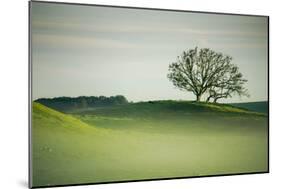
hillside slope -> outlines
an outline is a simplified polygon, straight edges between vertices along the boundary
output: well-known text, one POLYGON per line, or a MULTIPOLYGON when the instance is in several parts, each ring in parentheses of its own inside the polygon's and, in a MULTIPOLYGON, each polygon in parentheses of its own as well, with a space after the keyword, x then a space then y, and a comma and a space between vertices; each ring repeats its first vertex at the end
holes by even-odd
POLYGON ((94 157, 95 147, 98 143, 99 138, 101 138, 107 133, 102 129, 98 129, 85 123, 74 117, 56 111, 46 107, 38 103, 33 103, 32 122, 32 152, 33 182, 33 186, 43 186, 67 183, 74 183, 71 177, 78 178, 73 176, 75 174, 79 174, 88 169, 88 165, 80 163, 82 161, 74 161, 80 158, 80 160, 88 156, 94 157))

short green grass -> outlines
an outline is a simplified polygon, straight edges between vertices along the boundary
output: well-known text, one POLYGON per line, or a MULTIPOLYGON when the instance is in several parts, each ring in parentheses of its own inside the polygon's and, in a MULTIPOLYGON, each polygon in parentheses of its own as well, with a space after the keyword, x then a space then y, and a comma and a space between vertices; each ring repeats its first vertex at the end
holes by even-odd
POLYGON ((264 172, 268 170, 267 163, 267 133, 267 115, 248 111, 227 105, 217 105, 193 102, 165 101, 154 101, 152 102, 143 102, 119 106, 82 110, 78 110, 70 115, 61 113, 37 103, 33 104, 32 136, 33 144, 32 150, 33 166, 33 186, 42 186, 116 181, 191 176, 257 172, 264 172))

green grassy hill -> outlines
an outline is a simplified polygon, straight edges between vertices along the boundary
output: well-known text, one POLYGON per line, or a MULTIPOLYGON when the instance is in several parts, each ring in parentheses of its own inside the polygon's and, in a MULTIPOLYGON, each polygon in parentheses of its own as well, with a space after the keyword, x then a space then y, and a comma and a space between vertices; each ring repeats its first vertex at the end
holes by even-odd
POLYGON ((103 129, 99 129, 89 125, 72 116, 61 113, 46 107, 38 103, 33 103, 32 112, 32 150, 33 186, 44 186, 60 184, 78 183, 85 181, 90 181, 82 178, 91 165, 88 164, 93 161, 89 161, 88 156, 96 160, 96 152, 102 145, 99 144, 99 140, 103 142, 102 138, 107 135, 106 131, 103 129))
POLYGON ((232 105, 236 107, 241 108, 242 108, 252 111, 264 113, 268 114, 268 101, 262 101, 260 102, 255 102, 239 103, 233 103, 229 105, 232 105))
POLYGON ((33 103, 32 124, 32 133, 33 145, 32 149, 33 167, 33 186, 41 186, 88 183, 128 180, 161 178, 238 173, 261 172, 267 171, 267 115, 251 112, 228 105, 218 105, 189 102, 161 101, 153 101, 102 108, 80 109, 70 115, 61 113, 37 103, 33 103))

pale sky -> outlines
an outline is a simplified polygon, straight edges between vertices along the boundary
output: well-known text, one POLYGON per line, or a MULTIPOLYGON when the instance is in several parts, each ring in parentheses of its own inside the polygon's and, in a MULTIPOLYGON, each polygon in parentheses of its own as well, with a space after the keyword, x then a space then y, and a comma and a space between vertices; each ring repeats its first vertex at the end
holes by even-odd
POLYGON ((221 102, 236 102, 259 101, 267 100, 267 58, 267 40, 268 36, 267 29, 267 17, 242 16, 163 11, 86 6, 32 2, 32 44, 33 98, 67 96, 104 96, 123 95, 130 101, 164 100, 168 99, 179 100, 194 100, 195 96, 190 92, 184 92, 175 88, 171 82, 167 79, 168 67, 183 51, 197 46, 201 48, 209 48, 233 57, 233 63, 237 64, 244 76, 248 81, 246 85, 251 96, 242 98, 234 97, 221 102))

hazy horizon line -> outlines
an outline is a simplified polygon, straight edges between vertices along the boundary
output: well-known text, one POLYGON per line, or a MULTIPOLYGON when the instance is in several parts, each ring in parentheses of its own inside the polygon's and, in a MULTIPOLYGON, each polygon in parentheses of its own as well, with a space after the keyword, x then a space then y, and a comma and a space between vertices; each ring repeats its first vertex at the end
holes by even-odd
MULTIPOLYGON (((138 100, 132 100, 128 99, 125 95, 119 94, 115 94, 117 95, 108 95, 110 96, 102 95, 88 95, 70 96, 61 95, 63 96, 44 97, 36 98, 37 99, 32 99, 32 103, 33 102, 40 99, 52 99, 64 97, 69 98, 89 97, 102 97, 100 96, 107 97, 124 96, 128 101, 130 103, 146 102, 151 101, 197 101, 194 99, 156 99, 138 100)), ((263 100, 249 101, 236 101, 222 102, 218 102, 219 104, 236 103, 245 103, 262 102, 269 102, 268 98, 263 100)), ((206 102, 206 100, 202 100, 199 102, 206 102)), ((213 101, 209 102, 212 103, 212 102, 213 101)), ((224 100, 226 100, 225 98, 224 100)))

